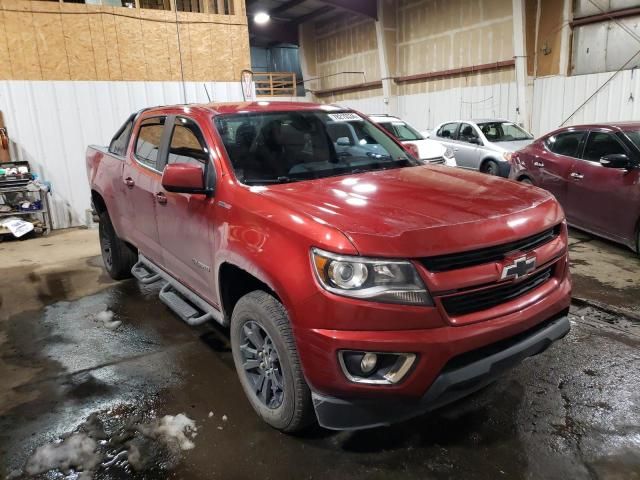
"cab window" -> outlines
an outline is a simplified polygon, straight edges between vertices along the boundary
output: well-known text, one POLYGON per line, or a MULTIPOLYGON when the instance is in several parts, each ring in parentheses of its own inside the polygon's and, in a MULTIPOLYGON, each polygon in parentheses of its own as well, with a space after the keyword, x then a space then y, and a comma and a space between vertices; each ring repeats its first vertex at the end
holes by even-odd
POLYGON ((170 143, 167 162, 168 164, 179 163, 187 163, 203 167, 207 162, 209 158, 209 150, 203 136, 202 132, 196 122, 190 119, 183 117, 176 117, 170 143))
POLYGON ((163 133, 166 117, 152 117, 142 121, 135 144, 135 156, 139 163, 154 170, 159 170, 158 160, 159 154, 159 150, 163 133))
POLYGON ((627 153, 625 149, 615 136, 609 133, 601 132, 590 132, 583 155, 583 159, 589 161, 598 162, 603 156, 611 154, 625 154, 627 153))
POLYGON ((545 143, 548 149, 552 152, 561 155, 577 158, 579 154, 579 147, 585 132, 579 131, 571 132, 561 133, 548 138, 545 143))
POLYGON ((449 138, 453 139, 458 126, 458 124, 456 123, 447 123, 440 127, 440 128, 436 134, 438 137, 445 138, 449 138))
POLYGON ((459 141, 467 142, 471 143, 474 139, 479 141, 479 137, 472 125, 466 123, 462 123, 460 127, 458 138, 459 141))

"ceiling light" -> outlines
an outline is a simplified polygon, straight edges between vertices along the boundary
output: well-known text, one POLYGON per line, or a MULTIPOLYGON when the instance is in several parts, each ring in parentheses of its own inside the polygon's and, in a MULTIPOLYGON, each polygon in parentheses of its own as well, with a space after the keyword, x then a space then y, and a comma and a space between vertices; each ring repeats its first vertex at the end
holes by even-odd
POLYGON ((254 15, 254 22, 257 24, 265 24, 269 22, 270 21, 270 17, 268 13, 264 12, 260 12, 254 15))

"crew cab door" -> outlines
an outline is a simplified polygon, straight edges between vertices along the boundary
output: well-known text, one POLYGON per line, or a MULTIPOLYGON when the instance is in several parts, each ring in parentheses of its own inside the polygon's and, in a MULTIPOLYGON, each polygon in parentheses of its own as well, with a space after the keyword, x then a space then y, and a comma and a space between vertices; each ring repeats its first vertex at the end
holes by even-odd
POLYGON ((582 150, 585 135, 585 131, 576 130, 559 133, 546 139, 539 149, 535 149, 533 155, 527 157, 527 166, 532 175, 535 184, 547 190, 553 194, 563 207, 568 216, 569 205, 567 196, 570 180, 570 175, 574 164, 578 159, 582 150))
POLYGON ((127 206, 121 209, 123 214, 132 217, 132 222, 127 222, 131 227, 131 231, 128 237, 137 248, 146 256, 156 262, 160 262, 162 258, 162 253, 156 221, 156 202, 155 195, 161 185, 161 176, 163 144, 166 140, 165 124, 167 116, 142 117, 138 125, 132 149, 123 170, 122 180, 125 186, 125 198, 127 206))
POLYGON ((634 202, 638 185, 638 169, 612 168, 602 166, 600 160, 603 156, 613 154, 625 154, 631 159, 635 159, 634 155, 623 143, 615 133, 604 131, 591 131, 588 135, 582 157, 574 163, 571 170, 568 196, 567 217, 570 222, 586 229, 628 242, 634 238, 638 210, 634 202))
MULTIPOLYGON (((214 197, 203 194, 174 193, 166 191, 159 184, 156 193, 157 205, 156 212, 159 234, 163 257, 163 267, 176 278, 212 304, 216 304, 213 295, 214 279, 213 275, 215 214, 214 197)), ((181 115, 168 117, 169 136, 166 160, 166 164, 179 163, 188 163, 200 166, 205 174, 205 165, 214 168, 211 156, 212 150, 205 139, 204 130, 194 119, 181 115)))

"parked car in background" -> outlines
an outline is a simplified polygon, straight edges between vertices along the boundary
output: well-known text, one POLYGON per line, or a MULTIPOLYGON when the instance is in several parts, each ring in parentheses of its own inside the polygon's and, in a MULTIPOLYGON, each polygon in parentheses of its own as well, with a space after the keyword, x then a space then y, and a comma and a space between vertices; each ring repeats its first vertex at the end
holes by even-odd
MULTIPOLYGON (((322 426, 338 430, 380 426, 410 418, 459 399, 483 387, 526 358, 538 354, 568 333, 571 285, 567 252, 567 229, 561 207, 549 192, 493 177, 418 161, 384 130, 352 110, 304 102, 246 102, 215 105, 180 105, 147 109, 131 116, 116 134, 108 147, 88 147, 86 164, 93 205, 99 220, 99 235, 105 268, 115 280, 134 275, 142 284, 160 283, 159 298, 190 326, 213 320, 229 328, 232 354, 241 385, 252 407, 268 424, 285 431, 299 431, 316 418, 322 426), (339 155, 328 132, 328 125, 358 120, 363 133, 380 151, 339 155)), ((220 392, 234 388, 223 384, 220 392)))
MULTIPOLYGON (((408 148, 414 157, 431 164, 444 164, 448 166, 457 166, 453 155, 453 150, 446 147, 435 141, 426 139, 414 129, 398 118, 386 115, 373 115, 368 118, 380 126, 408 148)), ((351 118, 345 117, 345 121, 331 122, 327 124, 327 131, 332 140, 339 155, 346 157, 353 155, 359 155, 364 152, 374 156, 378 154, 381 147, 375 141, 366 131, 363 127, 363 118, 355 115, 351 118)))
POLYGON ((533 136, 514 123, 503 120, 487 119, 485 120, 467 120, 447 122, 438 125, 432 138, 440 142, 445 146, 453 150, 457 166, 467 169, 478 170, 484 173, 508 177, 510 166, 509 161, 513 152, 530 144, 533 140, 533 136))
POLYGON ((426 138, 409 124, 398 118, 388 115, 369 115, 370 120, 379 125, 401 142, 406 145, 411 145, 414 155, 421 160, 431 163, 442 163, 453 167, 457 166, 454 155, 453 149, 445 146, 434 140, 426 138))
POLYGON ((640 253, 640 122, 628 123, 600 124, 566 127, 547 134, 513 155, 511 178, 541 187, 554 194, 565 210, 568 222, 576 227, 626 245, 640 253))

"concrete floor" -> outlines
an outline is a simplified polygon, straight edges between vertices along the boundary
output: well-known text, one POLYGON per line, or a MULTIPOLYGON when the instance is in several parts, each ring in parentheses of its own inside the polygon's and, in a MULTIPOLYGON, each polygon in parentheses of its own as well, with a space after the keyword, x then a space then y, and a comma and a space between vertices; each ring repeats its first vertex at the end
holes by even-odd
MULTIPOLYGON (((191 328, 181 322, 157 300, 157 288, 141 286, 132 281, 113 283, 104 275, 98 253, 96 232, 89 229, 57 233, 47 238, 0 243, 0 477, 22 478, 26 461, 36 448, 80 430, 97 441, 102 462, 94 470, 94 478, 263 478, 342 478, 615 479, 640 479, 640 323, 587 306, 572 309, 572 330, 568 337, 542 355, 529 360, 480 393, 424 417, 391 427, 359 432, 332 432, 316 429, 299 438, 283 435, 263 424, 251 410, 238 383, 225 331, 213 325, 191 328), (153 435, 140 434, 161 417, 185 412, 198 426, 194 449, 183 451, 153 435), (108 307, 123 324, 112 331, 96 316, 108 307), (121 452, 134 442, 140 454, 135 462, 129 462, 121 452)), ((630 251, 576 234, 572 248, 577 295, 606 301, 615 297, 615 307, 638 313, 638 264, 630 251)), ((40 478, 62 478, 62 474, 49 474, 40 478)))

